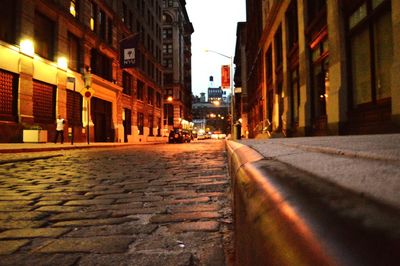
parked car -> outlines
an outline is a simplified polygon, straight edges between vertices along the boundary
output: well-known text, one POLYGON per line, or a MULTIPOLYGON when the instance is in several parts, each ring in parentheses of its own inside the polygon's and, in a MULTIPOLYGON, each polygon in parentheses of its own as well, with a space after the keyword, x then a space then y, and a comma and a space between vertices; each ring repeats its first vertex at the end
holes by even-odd
POLYGON ((192 138, 190 131, 186 130, 183 130, 179 128, 174 128, 174 129, 170 131, 168 141, 170 143, 179 143, 190 142, 192 138))

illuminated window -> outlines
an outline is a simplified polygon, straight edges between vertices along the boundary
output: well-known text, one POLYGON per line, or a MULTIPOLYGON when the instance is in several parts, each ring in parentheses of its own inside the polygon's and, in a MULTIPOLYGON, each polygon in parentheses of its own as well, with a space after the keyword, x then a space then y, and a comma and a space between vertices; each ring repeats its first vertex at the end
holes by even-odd
POLYGON ((90 2, 90 9, 91 13, 90 20, 90 29, 93 31, 97 30, 96 29, 97 17, 96 13, 96 9, 97 9, 95 4, 92 2, 90 2))
POLYGON ((70 3, 70 9, 69 7, 70 14, 74 16, 75 18, 77 15, 77 0, 71 0, 70 3))

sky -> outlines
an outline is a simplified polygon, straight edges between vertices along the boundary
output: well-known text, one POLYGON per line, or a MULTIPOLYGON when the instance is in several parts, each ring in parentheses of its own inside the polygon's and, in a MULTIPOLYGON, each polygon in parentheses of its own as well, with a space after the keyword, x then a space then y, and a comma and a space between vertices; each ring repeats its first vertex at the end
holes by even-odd
POLYGON ((219 87, 221 84, 221 65, 230 65, 230 59, 211 52, 207 52, 204 50, 212 50, 228 56, 234 56, 236 41, 236 34, 237 22, 246 20, 246 15, 245 6, 246 0, 186 0, 186 8, 191 22, 192 22, 194 29, 192 36, 192 91, 194 95, 200 95, 201 91, 206 93, 210 84, 209 77, 214 75, 214 80, 213 87, 219 87))

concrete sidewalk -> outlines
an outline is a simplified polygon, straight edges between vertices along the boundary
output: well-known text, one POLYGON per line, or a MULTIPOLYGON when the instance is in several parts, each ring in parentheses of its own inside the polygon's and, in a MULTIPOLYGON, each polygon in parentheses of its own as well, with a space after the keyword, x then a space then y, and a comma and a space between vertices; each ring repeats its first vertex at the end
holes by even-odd
POLYGON ((400 135, 386 135, 316 137, 255 140, 227 141, 228 156, 234 202, 235 234, 236 244, 235 248, 237 265, 396 265, 400 259, 400 192, 400 135))
POLYGON ((400 209, 400 134, 394 134, 390 135, 375 135, 316 137, 293 138, 260 140, 242 140, 241 143, 254 149, 267 158, 279 161, 313 174, 328 181, 373 198, 396 207, 400 209))

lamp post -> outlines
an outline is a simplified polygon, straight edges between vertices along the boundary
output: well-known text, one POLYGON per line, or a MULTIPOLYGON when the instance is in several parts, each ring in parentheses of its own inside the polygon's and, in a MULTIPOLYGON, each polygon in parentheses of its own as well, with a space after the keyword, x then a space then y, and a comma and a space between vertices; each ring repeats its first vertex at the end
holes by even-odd
POLYGON ((166 128, 167 133, 166 131, 167 135, 168 134, 169 124, 169 116, 168 118, 169 112, 169 103, 170 103, 173 101, 173 97, 172 96, 168 96, 167 98, 167 102, 168 102, 166 105, 166 124, 165 122, 166 128))
POLYGON ((231 136, 233 139, 234 135, 234 129, 233 131, 234 125, 234 96, 233 77, 233 57, 221 53, 213 50, 210 50, 206 49, 205 52, 208 52, 217 54, 230 60, 230 85, 231 99, 230 103, 231 113, 230 130, 231 136))

